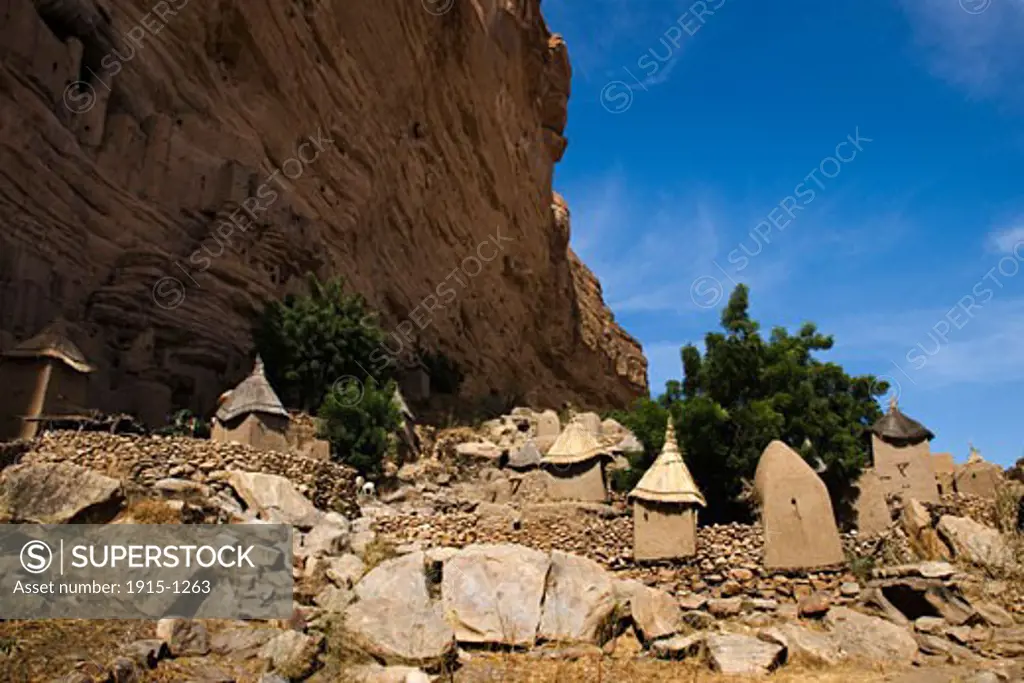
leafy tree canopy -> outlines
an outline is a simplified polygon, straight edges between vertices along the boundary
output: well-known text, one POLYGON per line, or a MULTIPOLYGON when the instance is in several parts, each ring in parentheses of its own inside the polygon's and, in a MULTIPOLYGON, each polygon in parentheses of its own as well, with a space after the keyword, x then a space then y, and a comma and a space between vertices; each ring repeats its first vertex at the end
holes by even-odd
POLYGON ((632 430, 644 444, 646 452, 635 460, 636 479, 661 450, 667 416, 671 413, 688 466, 709 503, 705 518, 715 522, 746 518, 750 508, 739 500, 746 481, 752 481, 761 452, 772 439, 779 439, 797 450, 812 467, 818 470, 836 501, 846 501, 850 486, 868 460, 867 428, 882 415, 876 399, 887 391, 889 386, 870 375, 850 376, 840 365, 817 359, 816 354, 833 348, 833 337, 819 333, 815 325, 807 322, 794 335, 781 327, 774 328, 767 340, 760 333, 760 325, 749 316, 749 289, 741 284, 733 291, 721 316, 722 331, 706 334, 703 353, 691 343, 681 349, 683 381, 668 381, 665 393, 656 400, 641 399, 631 411, 613 415, 632 430))

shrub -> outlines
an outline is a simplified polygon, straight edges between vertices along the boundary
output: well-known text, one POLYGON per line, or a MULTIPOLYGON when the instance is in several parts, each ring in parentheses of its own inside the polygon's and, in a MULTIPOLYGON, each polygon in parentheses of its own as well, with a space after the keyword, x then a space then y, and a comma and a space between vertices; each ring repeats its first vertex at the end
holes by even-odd
POLYGON ((380 475, 384 456, 392 449, 394 442, 392 435, 401 426, 401 414, 393 399, 395 388, 393 381, 381 385, 371 376, 364 382, 353 382, 333 387, 328 393, 318 413, 321 423, 320 437, 330 441, 332 459, 356 469, 368 476, 375 477, 380 475))
POLYGON ((155 431, 156 434, 163 436, 186 436, 196 438, 210 438, 210 423, 195 416, 188 408, 175 412, 171 419, 169 424, 155 431))

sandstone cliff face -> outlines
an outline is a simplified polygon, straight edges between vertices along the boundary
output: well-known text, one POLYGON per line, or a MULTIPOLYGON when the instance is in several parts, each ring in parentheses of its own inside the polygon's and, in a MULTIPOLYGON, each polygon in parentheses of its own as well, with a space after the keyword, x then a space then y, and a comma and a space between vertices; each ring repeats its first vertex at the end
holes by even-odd
POLYGON ((61 313, 75 325, 76 340, 100 371, 92 380, 95 402, 106 409, 134 411, 153 421, 174 405, 209 410, 218 394, 249 371, 250 323, 265 301, 301 287, 304 272, 343 276, 381 311, 394 334, 390 349, 409 350, 415 342, 458 359, 467 373, 466 394, 519 391, 536 404, 622 405, 646 388, 646 364, 638 343, 617 326, 601 300, 599 283, 569 250, 568 210, 551 189, 553 165, 562 156, 570 71, 565 43, 548 32, 535 0, 382 0, 363 2, 244 0, 0 0, 0 346, 10 345, 61 313))

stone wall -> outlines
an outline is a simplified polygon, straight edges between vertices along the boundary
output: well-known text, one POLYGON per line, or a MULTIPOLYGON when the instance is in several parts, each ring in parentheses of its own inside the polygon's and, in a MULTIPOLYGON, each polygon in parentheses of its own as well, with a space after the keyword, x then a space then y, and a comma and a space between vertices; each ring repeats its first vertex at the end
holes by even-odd
MULTIPOLYGON (((759 525, 735 524, 702 526, 697 529, 697 555, 690 560, 641 565, 632 560, 633 519, 624 513, 610 516, 598 506, 563 504, 528 505, 518 510, 505 505, 482 504, 473 512, 450 511, 440 515, 425 515, 421 511, 377 517, 374 522, 374 529, 387 538, 424 547, 441 546, 462 547, 476 543, 514 543, 546 551, 557 550, 588 557, 600 563, 621 578, 635 578, 647 584, 675 593, 693 593, 711 599, 741 597, 794 601, 815 591, 837 592, 841 583, 855 579, 846 569, 810 572, 772 572, 763 567, 763 533, 759 525)), ((854 535, 843 535, 843 543, 849 555, 877 556, 880 565, 884 548, 875 543, 861 543, 854 535)))
POLYGON ((322 510, 337 510, 350 517, 359 516, 358 507, 355 502, 355 470, 332 462, 292 454, 257 450, 240 444, 215 442, 184 437, 146 437, 114 435, 92 432, 55 431, 47 433, 32 442, 29 449, 21 455, 20 462, 70 462, 146 487, 163 478, 182 478, 218 486, 221 473, 227 470, 257 471, 287 477, 322 510))

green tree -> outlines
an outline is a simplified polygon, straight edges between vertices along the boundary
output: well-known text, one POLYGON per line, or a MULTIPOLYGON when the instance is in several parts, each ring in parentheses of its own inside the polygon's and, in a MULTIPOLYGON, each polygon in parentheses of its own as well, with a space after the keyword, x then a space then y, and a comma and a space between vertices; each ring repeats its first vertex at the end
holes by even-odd
POLYGON ((627 454, 631 468, 615 472, 612 477, 612 485, 615 490, 628 493, 636 484, 660 452, 664 442, 669 410, 663 396, 656 400, 644 397, 636 400, 629 411, 613 411, 607 415, 632 431, 643 446, 643 452, 627 454))
POLYGON ((281 302, 272 302, 265 308, 254 335, 256 345, 266 364, 268 378, 286 405, 310 412, 317 411, 335 382, 357 379, 362 382, 370 375, 382 385, 393 378, 394 364, 388 361, 383 344, 385 335, 363 297, 359 295, 345 292, 343 280, 338 278, 322 284, 312 273, 308 281, 308 293, 300 296, 290 295, 281 302))
POLYGON ((395 389, 393 381, 382 384, 370 376, 365 382, 351 381, 336 385, 329 390, 318 414, 321 422, 320 436, 331 443, 332 459, 352 467, 367 475, 375 477, 380 475, 383 458, 392 448, 394 434, 401 425, 401 415, 393 398, 395 389))
POLYGON ((761 452, 772 439, 779 439, 797 450, 821 475, 836 501, 847 501, 851 484, 868 460, 866 430, 882 415, 876 397, 885 394, 889 386, 870 375, 849 376, 840 365, 819 360, 814 354, 832 349, 833 337, 819 333, 814 323, 805 323, 795 335, 777 326, 766 341, 749 314, 749 289, 740 284, 732 293, 720 319, 723 331, 706 334, 703 354, 691 343, 680 350, 683 368, 682 399, 672 404, 679 438, 691 470, 708 500, 710 520, 725 520, 745 517, 750 510, 738 500, 745 480, 752 480, 761 452))
POLYGON ((840 365, 819 360, 814 354, 832 349, 833 337, 820 334, 815 325, 806 322, 795 335, 778 326, 766 341, 760 334, 760 325, 749 316, 749 289, 741 284, 733 291, 720 319, 723 331, 706 334, 703 353, 691 343, 681 348, 683 379, 667 381, 665 393, 656 399, 640 398, 630 410, 610 414, 633 431, 644 446, 644 452, 632 458, 630 470, 616 476, 615 487, 631 488, 653 462, 663 445, 666 421, 671 413, 687 463, 709 504, 703 518, 712 521, 730 521, 750 518, 749 505, 740 499, 746 482, 752 481, 760 455, 771 440, 778 439, 792 446, 820 474, 840 507, 849 502, 850 486, 868 460, 867 428, 882 415, 876 398, 888 391, 888 385, 870 376, 849 376, 840 365))

